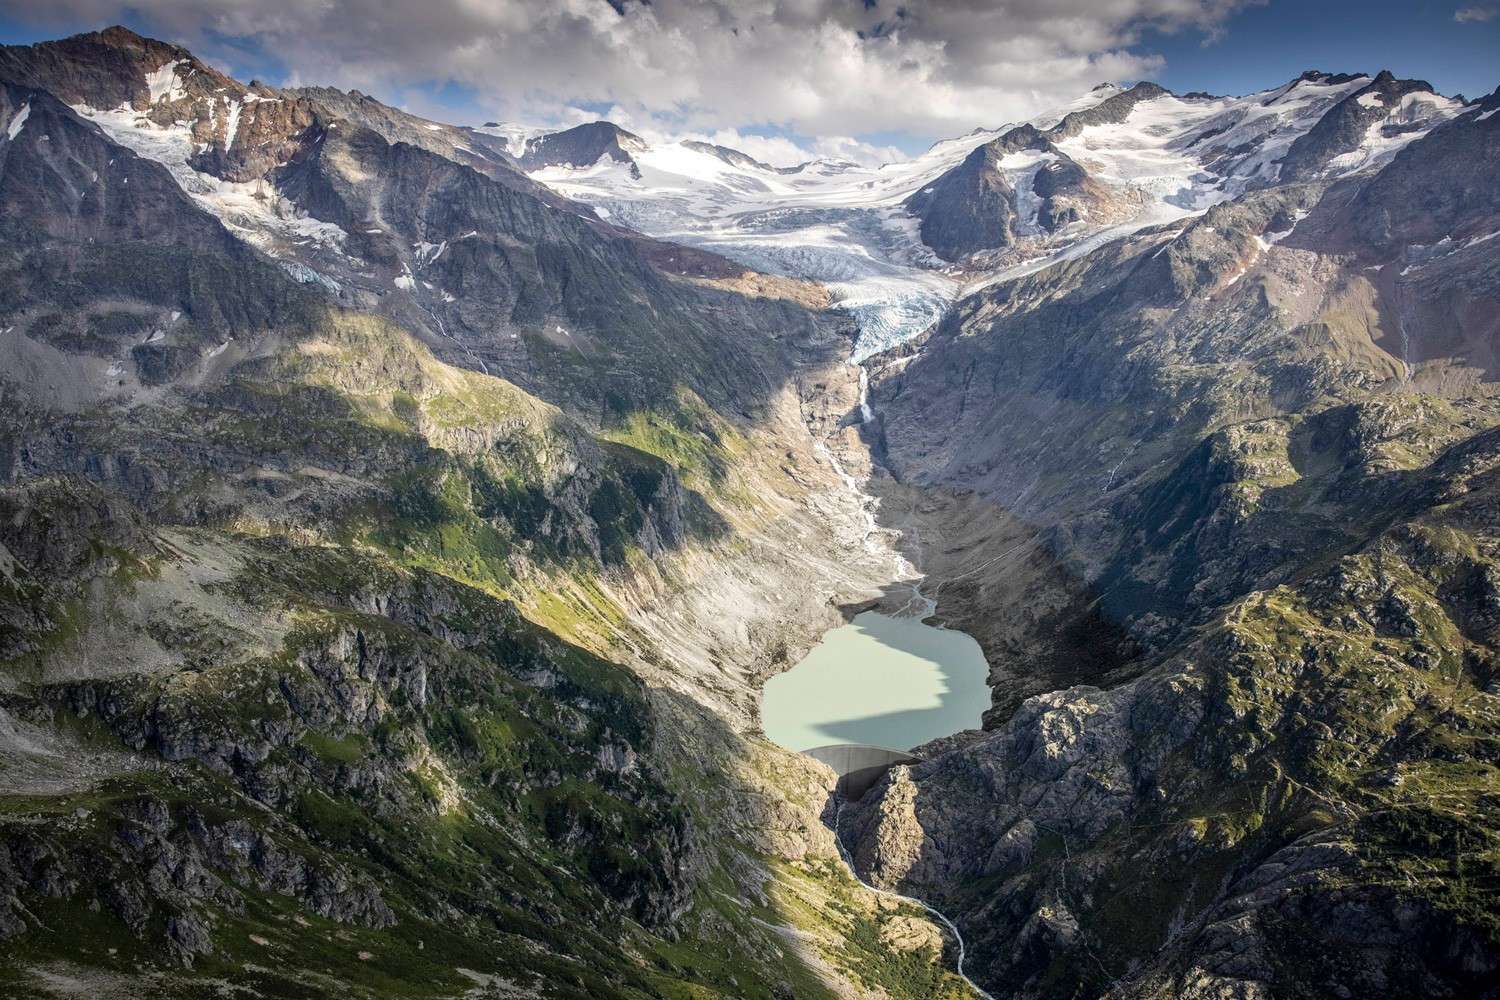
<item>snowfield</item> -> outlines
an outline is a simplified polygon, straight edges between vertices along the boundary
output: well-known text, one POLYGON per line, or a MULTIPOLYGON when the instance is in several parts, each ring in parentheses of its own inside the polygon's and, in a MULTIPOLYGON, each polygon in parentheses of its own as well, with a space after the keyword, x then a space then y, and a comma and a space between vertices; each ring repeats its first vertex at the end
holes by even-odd
MULTIPOLYGON (((1020 149, 1001 156, 997 167, 1015 193, 1014 244, 975 253, 956 266, 938 258, 922 241, 918 222, 903 203, 1015 126, 979 130, 937 144, 913 159, 871 167, 829 158, 778 169, 737 152, 701 143, 626 141, 627 163, 603 154, 597 163, 540 168, 530 174, 616 225, 719 254, 759 271, 819 281, 856 321, 860 333, 849 360, 856 363, 907 341, 931 328, 961 295, 1082 255, 1146 227, 1176 222, 1281 178, 1282 162, 1294 143, 1351 96, 1367 126, 1356 148, 1332 155, 1317 176, 1334 177, 1378 169, 1415 139, 1464 110, 1459 101, 1423 91, 1407 93, 1389 107, 1369 93, 1370 77, 1305 76, 1282 87, 1243 97, 1161 95, 1138 100, 1119 122, 1095 121, 1054 140, 1054 149, 1020 149), (1086 171, 1095 198, 1076 221, 1050 233, 1040 223, 1042 199, 1033 192, 1037 175, 1064 156, 1086 171)), ((193 169, 195 146, 187 121, 161 127, 129 106, 109 109, 73 108, 124 146, 167 167, 185 192, 241 237, 275 258, 290 275, 336 290, 350 264, 341 227, 309 216, 263 180, 239 185, 193 169)), ((1025 124, 1043 131, 1128 92, 1106 84, 1025 124)), ((244 106, 267 98, 245 92, 213 102, 209 112, 228 149, 234 143, 244 106)), ((385 277, 400 291, 415 292, 419 284, 452 301, 415 275, 449 248, 441 242, 414 244, 413 264, 385 277)), ((153 104, 182 97, 184 62, 168 62, 144 78, 153 104)), ((517 125, 489 125, 471 131, 498 139, 517 157, 546 133, 517 125)), ((7 141, 18 139, 30 108, 23 104, 7 126, 7 141)), ((1287 234, 1267 235, 1265 249, 1287 234)))
MULTIPOLYGON (((1057 155, 1032 149, 1008 154, 999 163, 1016 196, 1018 244, 953 266, 935 257, 921 241, 917 224, 901 204, 1012 126, 942 141, 912 160, 873 167, 826 159, 780 169, 684 144, 661 143, 630 150, 640 177, 633 176, 630 164, 602 158, 597 164, 539 169, 531 176, 588 205, 614 224, 723 255, 756 270, 821 281, 857 321, 861 333, 850 360, 855 363, 918 336, 939 319, 957 297, 990 284, 1028 274, 1151 226, 1178 221, 1278 179, 1287 150, 1337 104, 1371 84, 1371 77, 1311 78, 1245 97, 1165 96, 1139 102, 1122 123, 1090 125, 1055 145, 1132 210, 1127 218, 1088 218, 1050 235, 1037 224, 1041 201, 1031 190, 1036 176, 1057 155)), ((1425 131, 1460 112, 1458 101, 1432 94, 1412 93, 1371 126, 1359 149, 1333 158, 1327 172, 1341 175, 1379 167, 1425 131)), ((1028 122, 1044 130, 1125 91, 1109 84, 1028 122)), ((512 137, 514 153, 537 131, 503 125, 487 131, 512 137)), ((1362 106, 1383 107, 1371 94, 1361 96, 1362 106)))
MULTIPOLYGON (((71 110, 102 128, 113 141, 167 167, 184 191, 237 235, 273 256, 297 256, 297 246, 313 246, 341 254, 347 234, 340 226, 310 217, 262 182, 234 183, 194 169, 189 159, 197 150, 185 121, 161 128, 128 106, 104 111, 79 105, 71 110)), ((239 104, 230 109, 231 118, 237 121, 239 104)))
POLYGON ((962 289, 961 279, 919 241, 914 222, 899 204, 927 182, 961 162, 974 148, 998 136, 998 131, 982 131, 937 145, 912 161, 869 168, 842 161, 813 161, 787 172, 743 162, 736 163, 681 144, 650 145, 633 153, 641 178, 632 177, 630 165, 605 158, 585 168, 551 167, 533 172, 532 177, 593 208, 614 224, 717 253, 763 272, 811 279, 822 282, 855 319, 861 332, 852 360, 861 360, 919 335, 940 318, 962 289))

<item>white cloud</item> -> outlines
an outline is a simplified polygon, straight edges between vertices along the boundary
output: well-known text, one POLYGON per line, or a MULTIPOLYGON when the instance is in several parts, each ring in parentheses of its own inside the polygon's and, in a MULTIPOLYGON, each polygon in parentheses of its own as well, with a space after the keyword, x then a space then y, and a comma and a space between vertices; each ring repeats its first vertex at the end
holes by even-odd
POLYGON ((793 166, 817 158, 844 159, 867 165, 876 165, 904 160, 907 155, 898 147, 871 143, 847 136, 823 136, 800 142, 783 135, 765 135, 732 128, 721 128, 710 131, 664 128, 652 119, 642 119, 631 111, 617 106, 598 111, 570 107, 558 120, 558 125, 571 126, 606 118, 655 145, 682 141, 695 140, 734 149, 773 166, 793 166))
POLYGON ((1470 7, 1455 11, 1454 20, 1459 23, 1484 22, 1493 19, 1500 14, 1500 8, 1494 7, 1470 7))
MULTIPOLYGON (((1147 29, 1200 32, 1214 38, 1232 13, 1255 0, 813 0, 431 0, 422 4, 371 0, 263 0, 251 5, 222 0, 135 0, 129 7, 162 32, 189 43, 258 44, 295 69, 299 79, 380 93, 415 82, 451 80, 474 89, 496 120, 556 119, 559 108, 610 105, 639 126, 680 133, 774 129, 800 135, 837 136, 901 133, 929 140, 1017 120, 1074 97, 1101 81, 1141 79, 1160 68, 1160 60, 1130 51, 1147 29)), ((42 14, 28 0, 0 0, 16 16, 108 23, 124 9, 115 0, 50 0, 42 14)))

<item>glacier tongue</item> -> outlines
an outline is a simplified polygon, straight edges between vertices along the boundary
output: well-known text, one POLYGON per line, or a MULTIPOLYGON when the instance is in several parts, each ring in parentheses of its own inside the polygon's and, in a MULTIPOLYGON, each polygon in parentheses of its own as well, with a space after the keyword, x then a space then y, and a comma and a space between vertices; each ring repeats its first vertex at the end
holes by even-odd
MULTIPOLYGON (((713 252, 760 271, 820 281, 857 322, 860 333, 850 361, 859 362, 919 335, 937 321, 960 295, 1076 257, 1149 226, 1175 222, 1257 188, 1277 183, 1290 148, 1342 102, 1356 95, 1367 111, 1386 107, 1371 90, 1371 77, 1308 74, 1282 87, 1242 97, 1176 96, 1161 90, 1133 103, 1124 115, 1091 109, 1127 92, 1111 84, 1030 121, 1031 131, 983 130, 942 142, 912 160, 873 167, 827 159, 779 169, 710 144, 665 142, 632 144, 627 163, 605 157, 593 165, 543 168, 530 174, 623 227, 713 252), (1014 196, 1015 238, 1011 245, 972 253, 958 266, 946 264, 928 249, 904 202, 958 167, 976 148, 1002 138, 1017 141, 1000 163, 1014 196), (1101 199, 1102 212, 1085 207, 1076 220, 1048 233, 1039 221, 1038 172, 1061 155, 1080 165, 1101 199), (1060 129, 1044 141, 1037 130, 1060 129)), ((1377 117, 1355 149, 1333 156, 1322 176, 1331 177, 1375 169, 1424 131, 1458 113, 1461 103, 1418 89, 1377 117)), ((514 126, 494 131, 521 134, 514 126)))
MULTIPOLYGON (((850 360, 862 360, 919 335, 940 318, 961 289, 960 281, 927 252, 899 208, 812 207, 745 212, 729 218, 704 219, 676 199, 628 200, 611 198, 592 202, 611 222, 658 237, 715 252, 761 272, 811 279, 826 285, 835 302, 850 311, 861 332, 850 360)), ((579 190, 558 184, 570 196, 579 197, 579 190)))
MULTIPOLYGON (((939 319, 962 288, 957 277, 940 269, 895 209, 809 208, 744 214, 728 225, 643 231, 722 254, 757 270, 816 280, 827 287, 834 301, 852 315, 860 332, 850 360, 857 362, 918 336, 939 319)), ((612 214, 639 221, 628 205, 609 204, 612 214)))
POLYGON ((719 254, 760 271, 820 281, 853 318, 861 332, 850 359, 857 362, 917 336, 939 319, 962 289, 960 277, 926 248, 901 202, 933 176, 960 162, 972 149, 995 136, 995 132, 980 132, 940 144, 913 161, 874 168, 833 161, 815 161, 785 172, 748 162, 734 162, 678 144, 656 145, 633 153, 640 178, 633 176, 630 165, 604 161, 585 168, 550 168, 531 173, 535 178, 592 207, 614 224, 719 254))
POLYGON ((916 337, 940 320, 959 292, 957 282, 945 282, 939 290, 924 286, 920 278, 896 281, 872 282, 867 285, 837 283, 829 286, 835 300, 847 310, 855 321, 860 332, 850 359, 851 363, 859 363, 916 337))

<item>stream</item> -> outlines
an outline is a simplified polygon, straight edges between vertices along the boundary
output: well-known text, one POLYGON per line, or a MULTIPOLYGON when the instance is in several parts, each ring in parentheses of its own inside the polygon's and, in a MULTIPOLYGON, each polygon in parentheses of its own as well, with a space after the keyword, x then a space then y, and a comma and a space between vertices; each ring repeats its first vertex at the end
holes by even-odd
MULTIPOLYGON (((922 541, 914 533, 917 566, 895 553, 896 578, 910 589, 910 599, 895 616, 866 611, 828 634, 793 668, 768 680, 762 692, 761 720, 768 739, 796 752, 830 744, 861 743, 901 749, 980 725, 983 711, 990 706, 987 663, 976 640, 964 633, 924 624, 936 609, 936 599, 923 593, 922 541)), ((950 931, 958 945, 956 973, 983 1000, 995 999, 966 975, 967 944, 953 920, 921 899, 877 888, 860 877, 841 833, 842 795, 836 791, 833 829, 839 854, 854 879, 871 892, 921 907, 950 931)), ((868 525, 864 543, 873 553, 873 537, 879 530, 874 514, 874 503, 822 440, 814 444, 859 501, 868 525)), ((873 422, 867 369, 860 365, 860 423, 873 422)))
POLYGON ((877 894, 919 906, 926 912, 939 920, 953 935, 958 945, 956 969, 957 975, 984 1000, 994 1000, 993 996, 973 981, 965 972, 967 952, 964 938, 954 922, 946 915, 921 899, 877 888, 859 876, 851 854, 845 844, 841 832, 841 816, 842 798, 836 791, 834 830, 838 850, 852 877, 868 890, 877 894))

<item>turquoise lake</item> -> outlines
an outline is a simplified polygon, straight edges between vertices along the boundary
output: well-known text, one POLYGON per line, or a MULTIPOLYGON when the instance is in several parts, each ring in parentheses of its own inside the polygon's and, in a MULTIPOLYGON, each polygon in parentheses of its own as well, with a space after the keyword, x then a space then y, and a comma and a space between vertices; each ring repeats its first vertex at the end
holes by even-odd
POLYGON ((848 624, 830 632, 796 666, 766 682, 762 706, 762 727, 770 740, 794 752, 835 743, 866 743, 905 750, 936 738, 980 725, 981 715, 990 705, 986 663, 976 641, 964 633, 936 628, 913 621, 865 611, 848 624))

